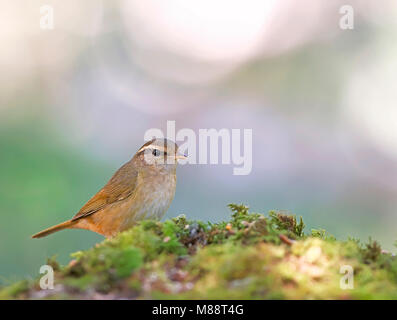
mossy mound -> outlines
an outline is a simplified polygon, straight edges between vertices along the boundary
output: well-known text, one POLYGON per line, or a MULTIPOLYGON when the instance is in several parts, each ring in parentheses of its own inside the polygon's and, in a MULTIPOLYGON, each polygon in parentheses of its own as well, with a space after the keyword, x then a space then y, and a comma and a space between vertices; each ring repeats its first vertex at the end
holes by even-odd
POLYGON ((21 281, 0 290, 0 298, 5 299, 384 299, 397 299, 397 262, 393 255, 382 251, 378 244, 371 240, 365 246, 356 240, 338 241, 323 230, 312 230, 310 234, 305 234, 303 221, 293 216, 273 211, 266 218, 263 214, 251 213, 245 205, 229 205, 233 213, 230 221, 213 224, 187 220, 184 215, 164 222, 142 221, 131 229, 86 251, 74 253, 69 265, 61 267, 53 258, 48 261, 55 271, 55 287, 51 290, 40 290, 39 281, 21 281), (349 282, 354 288, 342 289, 344 280, 344 265, 354 271, 353 282, 349 282))

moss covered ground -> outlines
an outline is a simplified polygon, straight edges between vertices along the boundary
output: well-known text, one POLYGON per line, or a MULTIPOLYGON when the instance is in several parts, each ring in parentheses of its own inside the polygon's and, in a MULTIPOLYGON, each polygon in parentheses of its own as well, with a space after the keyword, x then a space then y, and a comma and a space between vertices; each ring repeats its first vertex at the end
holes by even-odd
POLYGON ((20 281, 0 289, 0 299, 393 299, 397 298, 397 261, 393 255, 383 251, 376 241, 370 240, 363 244, 354 239, 340 242, 323 230, 313 230, 305 234, 303 219, 272 210, 268 215, 250 212, 245 205, 229 205, 232 212, 230 221, 215 223, 188 220, 183 215, 164 222, 142 221, 131 229, 103 242, 88 250, 74 253, 68 265, 61 267, 53 257, 46 262, 55 270, 53 290, 40 290, 39 279, 20 281), (346 269, 353 270, 353 283, 346 280, 346 269), (353 288, 342 289, 340 284, 351 284, 353 288))

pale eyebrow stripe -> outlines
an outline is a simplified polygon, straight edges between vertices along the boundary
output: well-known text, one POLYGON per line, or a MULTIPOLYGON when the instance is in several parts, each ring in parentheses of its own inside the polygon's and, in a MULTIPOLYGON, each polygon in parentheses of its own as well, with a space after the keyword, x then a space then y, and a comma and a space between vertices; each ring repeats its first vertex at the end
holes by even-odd
POLYGON ((159 145, 147 145, 149 146, 145 146, 138 150, 138 152, 139 152, 143 151, 147 149, 158 149, 158 150, 163 152, 167 151, 167 148, 163 146, 159 145))

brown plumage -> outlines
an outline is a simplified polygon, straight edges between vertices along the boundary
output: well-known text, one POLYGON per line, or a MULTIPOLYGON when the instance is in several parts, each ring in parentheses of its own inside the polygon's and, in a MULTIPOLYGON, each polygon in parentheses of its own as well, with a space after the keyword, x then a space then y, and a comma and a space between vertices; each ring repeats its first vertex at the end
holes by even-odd
POLYGON ((142 146, 130 161, 125 164, 117 171, 103 188, 88 201, 72 219, 44 230, 32 236, 34 238, 40 238, 61 230, 70 228, 85 229, 93 231, 108 237, 114 236, 118 232, 128 229, 137 221, 143 219, 160 219, 168 209, 174 196, 176 184, 176 171, 177 159, 186 157, 177 154, 178 147, 174 142, 164 139, 153 139, 142 146))

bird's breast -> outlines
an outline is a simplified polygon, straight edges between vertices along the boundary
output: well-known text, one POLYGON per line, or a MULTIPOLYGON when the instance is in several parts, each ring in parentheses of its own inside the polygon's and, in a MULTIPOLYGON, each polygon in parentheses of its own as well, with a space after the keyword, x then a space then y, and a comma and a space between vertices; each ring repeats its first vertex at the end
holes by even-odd
POLYGON ((176 185, 176 175, 168 174, 159 174, 158 176, 139 178, 134 193, 126 203, 125 210, 124 222, 121 228, 126 229, 133 225, 137 221, 144 219, 153 219, 157 220, 161 219, 168 209, 174 197, 176 185))

